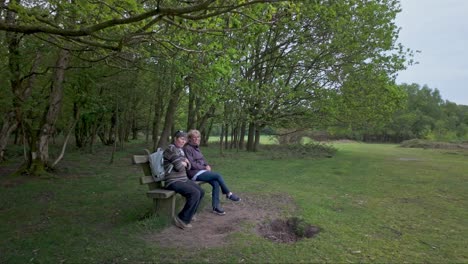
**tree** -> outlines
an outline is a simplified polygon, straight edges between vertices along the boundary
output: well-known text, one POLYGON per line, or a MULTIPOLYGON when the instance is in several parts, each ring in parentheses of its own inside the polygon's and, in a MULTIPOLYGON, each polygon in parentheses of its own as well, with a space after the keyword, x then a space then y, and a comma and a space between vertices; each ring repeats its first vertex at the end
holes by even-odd
POLYGON ((404 107, 395 113, 392 120, 385 126, 384 131, 389 137, 398 142, 403 140, 415 138, 437 140, 462 140, 467 137, 466 106, 459 106, 448 101, 444 102, 441 97, 440 92, 436 89, 430 89, 427 85, 421 86, 415 83, 411 84, 404 84, 400 85, 401 89, 405 92, 406 96, 404 103, 404 107))
MULTIPOLYGON (((206 29, 223 31, 216 22, 216 17, 229 12, 237 12, 252 5, 277 1, 259 0, 239 2, 235 1, 196 1, 189 3, 178 1, 170 1, 151 3, 136 1, 114 1, 98 2, 76 1, 50 1, 46 4, 42 1, 16 1, 2 2, 0 9, 0 31, 7 32, 3 43, 8 43, 9 47, 11 92, 10 97, 13 101, 13 105, 3 111, 2 132, 0 139, 2 157, 10 134, 20 123, 28 135, 31 156, 29 164, 34 160, 45 164, 37 164, 36 168, 47 168, 48 148, 48 140, 57 130, 55 126, 60 113, 63 100, 63 81, 70 56, 87 62, 91 65, 101 61, 107 62, 122 59, 132 64, 146 54, 127 52, 130 48, 147 43, 153 46, 153 50, 158 47, 169 50, 177 50, 187 52, 195 52, 184 48, 183 36, 173 33, 180 30, 191 31, 200 31, 192 21, 202 21, 206 29), (30 122, 22 114, 24 101, 30 90, 23 84, 28 78, 32 81, 37 72, 23 73, 19 69, 29 68, 19 64, 32 61, 20 53, 23 47, 32 43, 45 43, 63 51, 55 66, 50 62, 53 56, 49 54, 39 66, 45 68, 43 80, 51 80, 51 93, 46 93, 48 101, 40 100, 38 104, 44 107, 44 123, 40 124, 35 121, 30 122), (40 159, 35 158, 36 149, 39 153, 40 159), (37 150, 35 146, 35 142, 40 142, 37 150), (21 39, 26 45, 18 44, 21 39), (41 126, 44 131, 36 129, 41 126)), ((119 122, 119 128, 114 127, 117 121, 128 121, 128 112, 122 108, 117 99, 111 111, 107 140, 103 135, 108 123, 104 121, 104 127, 93 127, 91 138, 97 133, 104 142, 110 143, 115 137, 117 128, 121 142, 125 138, 127 122, 119 122)), ((178 108, 176 94, 183 91, 184 87, 178 80, 182 76, 176 76, 174 85, 173 104, 168 106, 172 109, 178 108)), ((166 112, 166 120, 161 139, 165 141, 174 111, 166 112)), ((77 101, 74 109, 77 122, 77 131, 83 131, 79 120, 83 120, 80 111, 80 106, 77 101)), ((34 115, 42 115, 39 110, 29 112, 34 115)), ((29 172, 34 174, 36 169, 29 167, 29 172)), ((100 118, 105 118, 108 112, 104 111, 100 118)), ((103 120, 95 119, 95 123, 103 120)), ((38 174, 43 169, 37 169, 38 174)))
MULTIPOLYGON (((404 66, 406 54, 396 42, 398 30, 393 21, 399 9, 396 0, 377 1, 358 0, 318 1, 228 0, 182 1, 176 0, 154 1, 64 1, 54 0, 47 2, 31 0, 26 2, 10 1, 0 12, 14 14, 16 23, 6 23, 6 19, 0 19, 0 30, 21 37, 24 46, 16 45, 21 54, 19 62, 30 67, 15 67, 31 69, 32 56, 26 56, 26 46, 39 46, 48 43, 38 66, 42 75, 20 72, 20 76, 36 76, 34 110, 27 104, 17 108, 28 115, 13 117, 20 124, 30 125, 28 135, 34 135, 47 122, 49 133, 41 135, 51 137, 51 132, 66 128, 66 119, 75 119, 75 141, 82 146, 93 143, 96 136, 105 144, 123 144, 129 137, 131 131, 136 136, 140 122, 151 123, 154 146, 165 146, 176 125, 205 130, 204 137, 208 134, 212 123, 216 121, 223 131, 222 135, 227 147, 241 147, 247 134, 247 150, 256 151, 259 141, 260 132, 265 126, 290 127, 296 125, 311 127, 323 125, 323 120, 359 113, 354 120, 377 129, 375 118, 382 119, 393 107, 386 110, 376 108, 375 101, 394 103, 398 90, 393 84, 394 74, 404 66), (59 72, 55 53, 61 50, 65 50, 71 59, 64 71, 66 78, 61 89, 40 89, 54 83, 59 72), (46 122, 41 124, 33 117, 46 116, 59 102, 64 107, 46 122), (65 92, 61 99, 52 100, 59 91, 65 92), (141 100, 135 97, 136 92, 148 97, 141 100), (136 120, 135 116, 144 116, 146 121, 136 120), (232 143, 227 143, 230 134, 232 143)), ((3 114, 16 108, 9 106, 2 109, 3 114)), ((14 68, 10 68, 10 77, 16 73, 14 68)), ((12 89, 9 98, 13 98, 16 89, 12 89)), ((13 58, 15 48, 7 54, 13 58)))
MULTIPOLYGON (((395 16, 399 10, 396 1, 371 2, 367 1, 327 1, 315 2, 309 1, 276 7, 275 12, 261 11, 269 19, 269 23, 260 25, 243 34, 250 40, 238 44, 237 50, 245 51, 241 56, 241 66, 238 77, 234 76, 232 82, 240 101, 249 124, 248 149, 255 151, 260 129, 268 125, 282 127, 296 122, 302 125, 313 126, 322 125, 313 122, 319 120, 323 120, 325 114, 329 118, 339 116, 337 106, 354 101, 349 95, 346 101, 344 94, 352 94, 351 89, 362 93, 372 91, 373 96, 367 96, 355 102, 360 108, 362 119, 370 120, 376 117, 371 115, 375 107, 363 107, 373 104, 376 99, 382 102, 398 99, 398 92, 394 85, 395 74, 404 67, 406 53, 396 41, 398 29, 394 23, 395 16), (305 124, 305 116, 310 119, 305 124), (375 80, 379 82, 372 85, 375 80)), ((386 112, 387 116, 395 106, 391 106, 386 112)), ((358 109, 349 103, 347 112, 352 108, 358 109)))

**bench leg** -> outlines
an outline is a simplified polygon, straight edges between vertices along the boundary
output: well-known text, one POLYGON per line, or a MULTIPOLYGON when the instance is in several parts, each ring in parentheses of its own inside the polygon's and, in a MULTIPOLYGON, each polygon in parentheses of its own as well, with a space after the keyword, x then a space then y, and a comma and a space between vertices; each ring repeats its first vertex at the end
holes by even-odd
POLYGON ((169 217, 172 219, 175 215, 175 211, 176 195, 174 195, 167 199, 153 199, 154 206, 155 212, 156 215, 162 217, 169 217))

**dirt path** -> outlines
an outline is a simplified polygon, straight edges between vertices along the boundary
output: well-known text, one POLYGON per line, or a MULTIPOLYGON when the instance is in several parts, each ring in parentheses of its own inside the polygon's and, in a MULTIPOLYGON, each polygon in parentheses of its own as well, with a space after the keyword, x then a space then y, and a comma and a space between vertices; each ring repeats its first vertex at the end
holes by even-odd
POLYGON ((209 204, 202 212, 197 214, 197 221, 192 222, 193 227, 184 230, 171 226, 157 233, 147 235, 143 238, 150 243, 163 247, 173 248, 174 247, 190 249, 193 248, 208 248, 222 246, 229 242, 225 237, 234 232, 252 232, 259 234, 259 228, 262 223, 290 214, 296 211, 296 206, 291 197, 284 194, 280 194, 264 195, 260 196, 246 195, 241 195, 242 201, 236 203, 228 201, 223 201, 223 207, 227 214, 223 216, 216 215, 211 212, 209 204))

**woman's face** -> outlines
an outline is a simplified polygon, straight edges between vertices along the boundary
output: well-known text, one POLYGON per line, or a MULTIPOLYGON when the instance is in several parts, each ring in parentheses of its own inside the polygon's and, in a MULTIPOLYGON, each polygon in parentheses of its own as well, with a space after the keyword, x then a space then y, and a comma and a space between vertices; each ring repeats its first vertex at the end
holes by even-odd
POLYGON ((192 134, 189 140, 192 145, 199 145, 200 143, 200 135, 198 134, 192 134))
POLYGON ((174 143, 176 147, 181 148, 184 146, 187 140, 185 137, 179 137, 175 139, 174 143))

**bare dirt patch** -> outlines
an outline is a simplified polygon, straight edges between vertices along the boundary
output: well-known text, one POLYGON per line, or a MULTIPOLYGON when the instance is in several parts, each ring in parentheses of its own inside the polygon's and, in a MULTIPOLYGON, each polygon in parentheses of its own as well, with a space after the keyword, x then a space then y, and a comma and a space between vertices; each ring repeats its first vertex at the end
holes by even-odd
POLYGON ((286 194, 252 195, 241 194, 242 201, 236 203, 228 201, 223 202, 223 207, 227 215, 221 216, 213 214, 209 205, 196 215, 197 221, 191 223, 193 227, 184 230, 171 226, 159 232, 147 235, 143 238, 150 243, 155 244, 163 248, 187 248, 185 249, 219 247, 228 243, 228 236, 235 232, 249 232, 258 234, 262 236, 260 227, 265 225, 265 223, 270 223, 274 220, 285 215, 290 215, 296 211, 297 207, 294 203, 292 198, 286 194))
POLYGON ((276 219, 270 222, 267 222, 259 226, 259 230, 261 234, 264 238, 268 239, 274 242, 285 243, 293 243, 304 238, 312 238, 320 232, 320 228, 316 226, 310 224, 306 222, 302 219, 297 217, 293 217, 286 219, 276 219))

